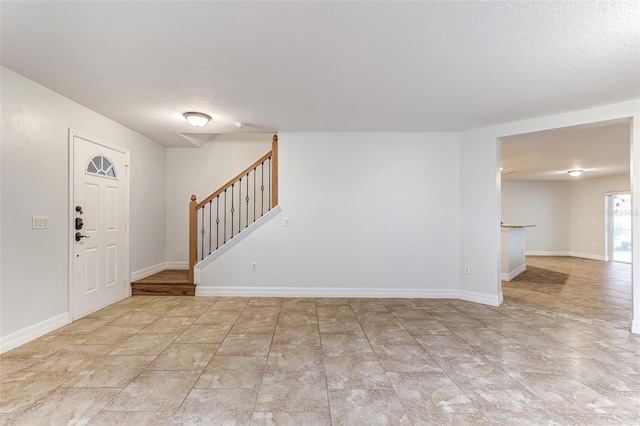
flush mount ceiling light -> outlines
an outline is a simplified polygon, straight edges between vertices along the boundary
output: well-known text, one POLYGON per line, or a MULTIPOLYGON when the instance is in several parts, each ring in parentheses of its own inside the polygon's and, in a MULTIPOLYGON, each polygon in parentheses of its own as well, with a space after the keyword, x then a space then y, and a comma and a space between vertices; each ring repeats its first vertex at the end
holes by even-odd
POLYGON ((583 170, 572 170, 568 171, 568 173, 571 177, 575 177, 580 176, 583 172, 583 170))
POLYGON ((187 112, 183 114, 183 115, 190 124, 195 127, 202 127, 206 125, 211 118, 212 117, 204 113, 194 112, 187 112))

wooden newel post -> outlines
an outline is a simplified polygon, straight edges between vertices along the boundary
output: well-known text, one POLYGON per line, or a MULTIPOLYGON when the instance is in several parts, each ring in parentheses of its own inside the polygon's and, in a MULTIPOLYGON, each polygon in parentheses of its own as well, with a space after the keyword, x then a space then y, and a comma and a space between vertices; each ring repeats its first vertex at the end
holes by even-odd
POLYGON ((191 201, 189 205, 189 281, 194 284, 194 267, 197 262, 197 213, 196 206, 197 206, 196 195, 191 195, 191 201))
POLYGON ((272 209, 278 205, 278 136, 274 135, 272 139, 272 189, 271 187, 272 195, 272 209))

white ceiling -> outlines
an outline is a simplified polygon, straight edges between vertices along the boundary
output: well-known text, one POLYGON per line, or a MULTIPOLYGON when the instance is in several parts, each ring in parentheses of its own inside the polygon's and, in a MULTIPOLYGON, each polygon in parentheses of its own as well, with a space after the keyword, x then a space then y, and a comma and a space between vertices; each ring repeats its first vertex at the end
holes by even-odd
POLYGON ((564 181, 588 179, 626 173, 630 172, 630 149, 631 127, 629 122, 616 122, 612 123, 594 123, 590 125, 559 129, 501 138, 501 162, 503 180, 564 181), (579 177, 568 176, 568 170, 583 170, 583 174, 579 177))
POLYGON ((340 2, 127 2, 1 1, 1 64, 167 146, 193 146, 207 140, 210 133, 296 131, 457 131, 627 100, 640 97, 640 10, 639 1, 605 1, 340 2), (201 111, 215 118, 201 131, 188 126, 181 115, 187 111, 201 111), (239 131, 234 127, 237 120, 247 125, 239 131))

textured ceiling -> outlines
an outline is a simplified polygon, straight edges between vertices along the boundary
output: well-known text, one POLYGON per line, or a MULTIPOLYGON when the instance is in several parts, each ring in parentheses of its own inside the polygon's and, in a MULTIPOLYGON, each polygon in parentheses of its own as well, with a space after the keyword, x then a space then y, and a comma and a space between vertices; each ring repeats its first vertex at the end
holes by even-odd
POLYGON ((209 133, 272 131, 456 131, 627 100, 640 97, 640 10, 639 1, 606 1, 348 2, 113 2, 1 1, 1 64, 167 146, 195 146, 200 139, 192 133, 209 133), (180 114, 194 110, 215 116, 211 123, 199 131, 189 126, 180 114), (234 127, 237 120, 247 124, 241 131, 234 127))

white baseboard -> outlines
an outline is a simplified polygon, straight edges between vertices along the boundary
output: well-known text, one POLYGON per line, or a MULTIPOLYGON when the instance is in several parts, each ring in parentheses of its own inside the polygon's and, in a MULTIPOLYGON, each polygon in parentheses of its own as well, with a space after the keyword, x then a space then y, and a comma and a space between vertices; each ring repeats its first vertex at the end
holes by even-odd
POLYGON ((165 262, 154 265, 131 273, 131 282, 139 280, 167 269, 165 262))
POLYGON ((631 323, 631 332, 635 334, 640 334, 640 318, 636 319, 634 319, 631 323))
POLYGON ((431 290, 409 289, 385 288, 368 288, 320 287, 265 287, 207 286, 200 284, 196 287, 196 296, 224 296, 247 297, 325 297, 348 298, 455 298, 456 290, 431 290))
POLYGON ((526 270, 526 264, 522 265, 509 273, 501 273, 501 280, 504 281, 510 281, 526 270))
POLYGON ((387 288, 351 288, 321 287, 310 288, 278 287, 236 287, 204 286, 200 283, 196 288, 196 296, 218 297, 222 296, 243 297, 309 297, 342 298, 409 298, 432 299, 457 299, 495 306, 499 306, 502 302, 502 294, 495 296, 491 296, 479 293, 449 289, 409 289, 387 288))
POLYGON ((473 292, 469 291, 459 290, 456 298, 463 300, 487 305, 496 307, 500 306, 503 302, 503 295, 502 291, 497 295, 489 295, 481 293, 473 292))
POLYGON ((584 253, 580 253, 572 252, 569 256, 575 257, 593 260, 604 261, 605 261, 605 256, 603 255, 599 255, 584 253))
POLYGON ((167 261, 165 264, 165 269, 188 270, 189 266, 188 261, 167 261))
POLYGON ((0 337, 0 354, 4 353, 8 351, 44 335, 70 323, 70 317, 68 312, 53 317, 12 333, 6 336, 0 337))
POLYGON ((526 251, 525 254, 527 256, 571 256, 571 252, 567 251, 526 251))
POLYGON ((565 251, 527 251, 525 254, 528 256, 561 256, 582 258, 601 261, 607 261, 606 257, 603 255, 565 251))
POLYGON ((145 278, 149 276, 160 272, 167 269, 171 269, 188 270, 188 261, 167 261, 136 271, 131 273, 131 282, 136 281, 145 278))

